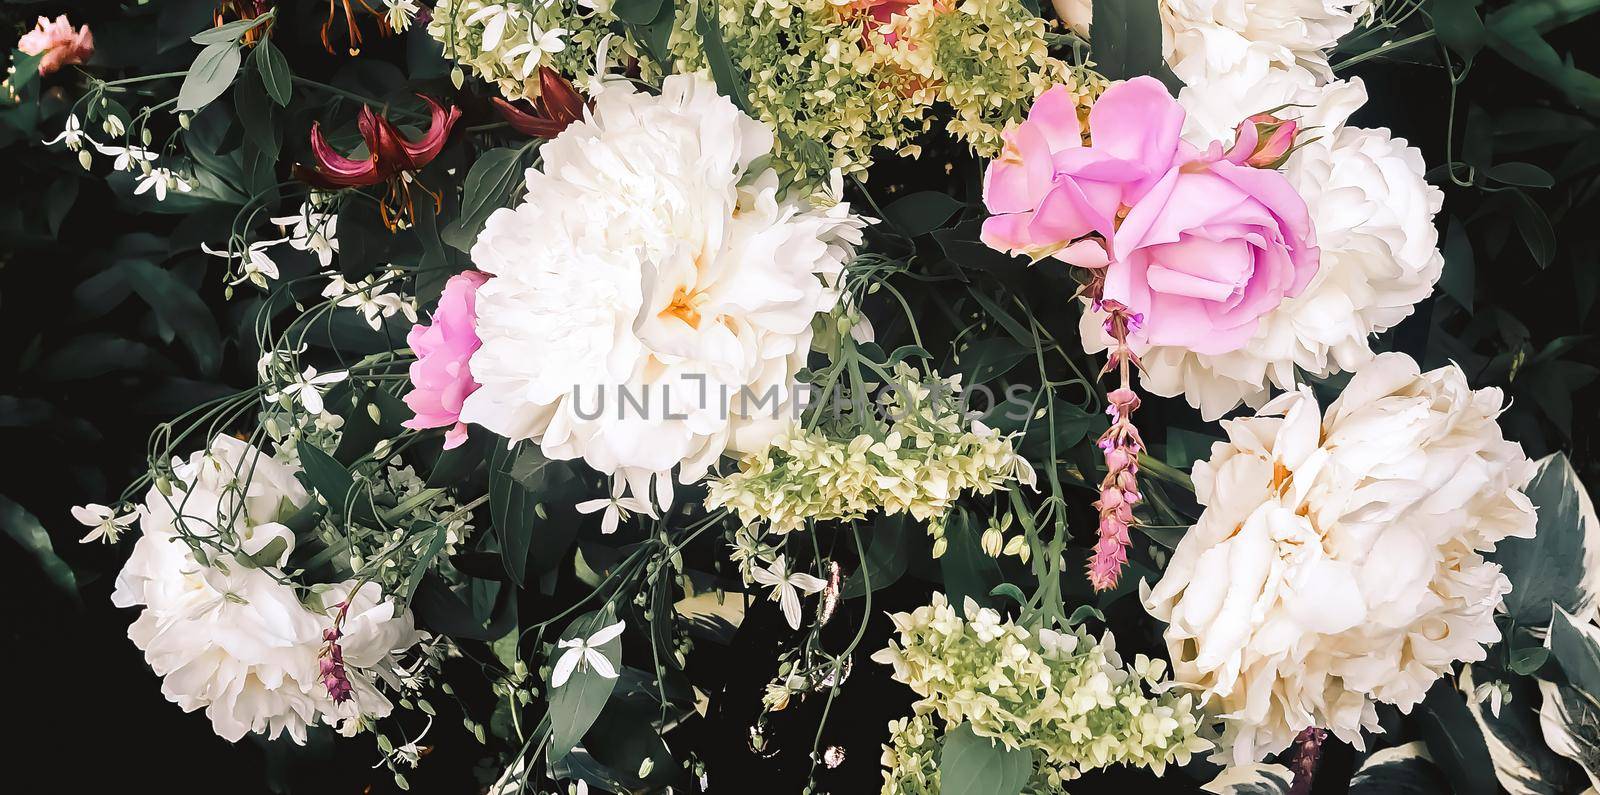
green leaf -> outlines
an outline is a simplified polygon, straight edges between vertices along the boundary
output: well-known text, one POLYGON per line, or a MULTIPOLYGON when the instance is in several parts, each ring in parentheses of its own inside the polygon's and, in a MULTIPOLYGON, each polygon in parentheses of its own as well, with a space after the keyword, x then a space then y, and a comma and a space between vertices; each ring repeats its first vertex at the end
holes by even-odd
POLYGON ((1425 745, 1418 740, 1401 745, 1382 749, 1369 755, 1350 782, 1348 792, 1352 795, 1428 795, 1448 791, 1448 783, 1428 752, 1425 745))
MULTIPOLYGON (((1012 583, 1006 582, 996 586, 991 590, 989 595, 992 597, 1006 597, 1012 599, 1018 606, 1025 606, 1027 603, 1027 598, 1018 586, 1012 583)), ((1090 607, 1085 605, 1079 608, 1090 607)))
POLYGON ((696 28, 702 37, 704 50, 711 73, 720 93, 732 100, 736 107, 749 112, 748 95, 741 73, 733 64, 722 34, 720 20, 716 17, 720 7, 717 3, 701 0, 696 18, 696 28))
POLYGON ((1492 795, 1497 791, 1494 773, 1483 734, 1469 712, 1462 694, 1455 689, 1448 676, 1435 683, 1415 714, 1423 737, 1431 754, 1449 778, 1452 790, 1459 795, 1492 795))
POLYGON ((1431 14, 1436 35, 1444 45, 1464 59, 1470 60, 1482 49, 1487 38, 1483 23, 1476 10, 1474 0, 1431 0, 1431 14))
POLYGON ((1488 557, 1500 565, 1513 586, 1503 601, 1506 610, 1520 627, 1544 627, 1551 619, 1552 605, 1583 620, 1591 620, 1596 613, 1596 599, 1600 592, 1600 521, 1593 503, 1564 454, 1557 453, 1540 460, 1531 482, 1523 489, 1538 512, 1536 531, 1532 538, 1505 538, 1488 557))
POLYGON ((1202 791, 1219 795, 1287 795, 1290 791, 1293 775, 1284 765, 1261 763, 1229 766, 1211 781, 1201 787, 1202 791))
POLYGON ((287 548, 287 540, 281 536, 273 538, 254 554, 235 554, 234 558, 237 563, 248 568, 258 569, 278 566, 287 548))
POLYGON ((1145 74, 1161 80, 1174 95, 1182 85, 1167 67, 1163 54, 1163 30, 1157 0, 1092 0, 1091 56, 1097 71, 1112 80, 1130 79, 1145 74))
POLYGON ((215 373, 220 365, 221 353, 221 337, 210 309, 192 288, 178 279, 170 272, 142 260, 123 260, 116 267, 122 271, 128 284, 154 311, 159 320, 174 331, 193 356, 199 369, 206 375, 215 373))
MULTIPOLYGON (((602 677, 589 665, 581 665, 562 686, 549 688, 549 711, 552 729, 549 759, 553 763, 565 757, 599 716, 617 684, 617 679, 602 677)), ((615 623, 614 614, 608 609, 586 613, 570 623, 561 636, 563 640, 589 636, 598 630, 615 623)), ((621 667, 621 638, 617 637, 602 645, 599 650, 620 673, 621 667)), ((557 646, 551 658, 553 664, 566 650, 557 646)))
POLYGON ((993 606, 991 591, 1004 580, 996 560, 983 551, 979 533, 964 510, 957 509, 952 511, 946 520, 944 529, 947 546, 943 555, 937 560, 950 603, 954 605, 962 605, 966 597, 971 597, 981 606, 993 606))
POLYGON ((490 214, 508 204, 515 188, 522 183, 521 149, 497 148, 485 152, 474 162, 465 179, 461 216, 440 234, 444 242, 463 252, 470 251, 490 214))
POLYGON ((417 559, 411 572, 408 576, 401 596, 408 605, 416 592, 424 576, 447 542, 449 534, 446 527, 434 524, 428 532, 428 542, 423 554, 417 559))
POLYGON ((524 582, 534 531, 533 524, 537 495, 516 478, 515 469, 520 461, 525 465, 530 460, 545 461, 532 444, 524 444, 510 450, 503 444, 495 444, 491 453, 488 492, 491 515, 505 570, 519 588, 524 582))
POLYGON ((1547 268, 1554 258, 1556 249, 1556 238, 1554 230, 1544 210, 1523 192, 1516 190, 1513 194, 1513 218, 1530 254, 1541 268, 1547 268))
MULTIPOLYGON (((274 106, 260 80, 245 79, 240 82, 233 95, 235 109, 246 140, 275 162, 281 147, 281 137, 274 119, 274 106)), ((246 71, 257 71, 253 67, 246 71)))
MULTIPOLYGON (((1590 783, 1600 778, 1600 706, 1593 691, 1579 685, 1538 680, 1541 702, 1539 713, 1539 722, 1543 739, 1550 750, 1577 763, 1587 775, 1590 783)), ((1581 785, 1570 788, 1567 792, 1577 792, 1581 785)))
POLYGON ((232 44, 239 42, 246 32, 271 19, 270 16, 263 15, 246 19, 235 20, 201 32, 189 37, 196 44, 207 45, 223 43, 232 44))
POLYGON ((952 216, 965 206, 944 192, 931 190, 912 193, 889 204, 884 210, 885 219, 910 237, 915 237, 941 227, 952 216))
POLYGON ((1511 695, 1496 714, 1487 702, 1480 702, 1474 695, 1478 684, 1473 675, 1487 669, 1471 665, 1462 667, 1460 689, 1465 695, 1466 706, 1482 732, 1496 777, 1503 788, 1514 795, 1564 795, 1573 791, 1570 765, 1551 751, 1544 741, 1537 709, 1539 698, 1537 683, 1529 678, 1510 677, 1511 695))
POLYGON ((1524 162, 1508 162, 1492 166, 1487 173, 1490 178, 1505 184, 1523 187, 1548 188, 1554 184, 1553 176, 1540 167, 1524 162))
POLYGON ((1471 242, 1460 219, 1452 216, 1449 221, 1442 249, 1445 262, 1439 285, 1444 292, 1470 313, 1474 310, 1475 261, 1471 242))
POLYGON ((310 444, 300 444, 296 448, 301 460, 303 479, 306 485, 322 497, 331 509, 341 514, 350 515, 352 519, 369 520, 373 518, 370 506, 359 489, 355 488, 355 480, 349 471, 329 454, 310 444))
POLYGON ((234 81, 242 60, 239 48, 235 43, 220 42, 207 45, 198 55, 189 70, 180 89, 175 110, 179 112, 199 110, 220 96, 234 81))
POLYGON ((969 724, 962 724, 957 728, 947 733, 943 740, 939 761, 940 791, 965 795, 1019 795, 1033 774, 1033 761, 1031 752, 1025 749, 1008 749, 996 742, 976 735, 969 724))
POLYGON ((1005 374, 1025 359, 1029 358, 1034 352, 1009 337, 994 337, 973 342, 960 352, 959 372, 963 375, 962 384, 966 388, 985 383, 1005 374))
POLYGON ((866 580, 870 579, 871 591, 878 591, 895 583, 906 571, 908 564, 908 548, 913 533, 922 533, 920 527, 910 526, 905 514, 879 516, 868 536, 865 557, 847 579, 843 588, 843 596, 848 599, 863 596, 868 592, 866 580))
POLYGON ((1550 650, 1540 645, 1512 650, 1509 661, 1509 667, 1513 672, 1524 675, 1531 675, 1540 669, 1549 658, 1550 650))
POLYGON ((666 4, 665 0, 616 0, 612 7, 613 13, 625 22, 637 25, 647 25, 655 21, 660 15, 666 4))
POLYGON ((278 105, 286 107, 292 96, 292 72, 285 56, 272 42, 270 37, 263 37, 256 45, 252 54, 252 60, 268 94, 278 105))
POLYGON ((39 520, 30 512, 7 497, 0 495, 0 523, 6 534, 32 556, 51 582, 75 602, 79 602, 78 585, 74 572, 55 552, 49 535, 39 520))
POLYGON ((1561 667, 1567 678, 1574 686, 1587 693, 1600 694, 1600 628, 1587 621, 1579 621, 1556 605, 1553 611, 1548 639, 1550 651, 1561 667))

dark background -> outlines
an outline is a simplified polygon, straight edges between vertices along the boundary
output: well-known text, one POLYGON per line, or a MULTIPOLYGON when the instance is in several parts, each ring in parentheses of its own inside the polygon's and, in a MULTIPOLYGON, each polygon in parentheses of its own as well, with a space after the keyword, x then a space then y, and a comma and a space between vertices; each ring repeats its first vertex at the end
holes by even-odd
MULTIPOLYGON (((296 792, 353 793, 394 789, 368 741, 316 745, 289 755, 281 744, 222 742, 200 714, 184 714, 160 695, 158 683, 124 633, 135 613, 110 607, 109 588, 128 546, 77 545, 82 530, 66 513, 72 504, 114 501, 121 487, 140 473, 150 430, 189 405, 251 381, 253 356, 229 344, 221 368, 204 373, 136 299, 99 314, 86 310, 80 286, 120 256, 158 256, 208 300, 226 337, 238 324, 208 263, 185 238, 186 217, 143 213, 117 198, 102 178, 85 175, 69 153, 36 145, 61 129, 59 114, 26 129, 13 121, 0 137, 0 422, 1 492, 37 517, 77 579, 78 599, 65 595, 32 555, 8 537, 0 540, 0 605, 6 606, 0 680, 10 684, 8 750, 13 776, 48 782, 50 791, 74 793, 152 788, 171 793, 265 793, 268 780, 293 785, 296 792), (139 344, 99 360, 73 353, 75 340, 123 337, 139 344), (47 218, 70 190, 56 233, 47 218)), ((1448 280, 1470 272, 1465 302, 1439 293, 1387 339, 1432 367, 1452 358, 1464 365, 1476 386, 1501 385, 1514 402, 1503 425, 1534 456, 1565 449, 1587 482, 1597 484, 1594 307, 1600 288, 1600 140, 1594 106, 1580 109, 1557 87, 1485 49, 1456 97, 1454 157, 1485 167, 1515 161, 1535 164, 1554 175, 1555 186, 1525 191, 1554 231, 1554 256, 1541 268, 1525 237, 1539 232, 1520 199, 1493 183, 1449 188, 1440 226, 1460 218, 1472 257, 1449 249, 1448 280)), ((798 792, 821 700, 792 706, 770 730, 780 755, 766 760, 749 753, 745 734, 769 666, 752 663, 775 654, 777 640, 757 628, 777 625, 776 616, 756 613, 732 652, 704 649, 693 665, 722 673, 729 696, 717 696, 712 716, 673 734, 675 749, 692 750, 712 767, 713 792, 798 792)), ((1431 167, 1444 163, 1451 98, 1437 43, 1426 42, 1363 63, 1349 72, 1365 79, 1372 99, 1353 121, 1361 126, 1386 126, 1422 149, 1431 167)), ((820 782, 837 793, 876 792, 878 746, 888 719, 904 714, 911 695, 865 659, 865 649, 822 743, 846 748, 846 765, 820 782)), ((431 736, 438 748, 412 778, 413 792, 477 792, 480 750, 459 727, 459 713, 445 707, 431 736)), ((1556 50, 1573 54, 1577 68, 1595 70, 1595 23, 1587 19, 1547 35, 1556 50)), ((120 10, 115 3, 67 3, 75 23, 90 23, 111 51, 120 10)), ((886 163, 873 178, 883 185, 927 186, 941 170, 926 162, 886 163)), ((8 3, 0 7, 0 39, 23 31, 37 13, 61 13, 62 4, 8 3)), ((905 585, 880 594, 871 620, 922 603, 923 589, 905 585)), ((1083 781, 1073 792, 1108 791, 1152 783, 1142 775, 1116 772, 1083 781)), ((1200 428, 1198 419, 1181 407, 1164 405, 1162 422, 1200 428)), ((1349 769, 1351 752, 1330 743, 1326 766, 1349 769)), ((1319 791, 1337 791, 1346 776, 1319 776, 1319 791)), ((59 75, 45 84, 65 97, 71 82, 59 75)), ((1186 790, 1181 777, 1169 776, 1162 789, 1186 790)))

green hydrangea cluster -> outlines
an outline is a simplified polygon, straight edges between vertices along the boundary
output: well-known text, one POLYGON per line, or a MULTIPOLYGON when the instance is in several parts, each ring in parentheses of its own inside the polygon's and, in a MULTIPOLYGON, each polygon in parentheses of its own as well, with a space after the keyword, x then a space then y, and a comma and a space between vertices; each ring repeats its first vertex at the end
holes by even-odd
POLYGON ((707 506, 731 508, 747 526, 763 523, 773 532, 783 534, 805 527, 807 520, 856 520, 880 510, 888 514, 908 513, 921 522, 942 516, 962 493, 988 494, 1013 482, 1033 485, 1035 472, 1013 446, 1013 438, 967 418, 962 406, 960 377, 924 379, 916 370, 902 363, 896 369, 894 383, 879 395, 877 417, 854 411, 811 428, 795 425, 768 448, 743 459, 738 471, 710 480, 707 506))
MULTIPOLYGON (((538 66, 547 65, 577 83, 594 73, 599 46, 609 35, 623 30, 608 3, 585 6, 577 0, 504 0, 439 0, 433 11, 427 33, 443 44, 445 56, 458 62, 477 76, 496 85, 503 96, 512 100, 536 96, 539 90, 538 66)), ((637 60, 646 80, 659 75, 655 63, 637 43, 626 35, 611 35, 607 44, 608 60, 614 63, 637 60)))
POLYGON ((885 57, 900 70, 915 75, 920 89, 916 99, 924 103, 940 102, 953 110, 946 131, 969 144, 979 156, 994 157, 1002 147, 1001 133, 1008 124, 1024 118, 1035 97, 1057 83, 1083 87, 1098 79, 1091 71, 1078 70, 1050 56, 1045 40, 1045 21, 1018 0, 966 0, 953 8, 943 2, 928 0, 908 6, 893 45, 883 47, 885 57))
MULTIPOLYGON (((894 666, 894 677, 922 697, 913 707, 916 717, 936 716, 949 726, 966 723, 976 735, 999 741, 1009 748, 1030 748, 1035 754, 1034 788, 1053 793, 1083 771, 1118 764, 1147 766, 1159 775, 1168 763, 1186 764, 1191 754, 1212 747, 1202 736, 1192 696, 1163 692, 1164 661, 1139 655, 1131 666, 1124 666, 1109 632, 1097 640, 1079 628, 1067 633, 1043 628, 1034 633, 967 598, 961 615, 937 592, 929 605, 891 616, 901 638, 873 655, 875 661, 894 666)), ((936 792, 938 783, 928 773, 927 725, 908 722, 890 727, 897 737, 886 752, 886 793, 936 792)))
MULTIPOLYGON (((1020 0, 971 0, 957 5, 941 0, 925 0, 907 5, 876 0, 715 0, 717 23, 734 69, 746 76, 746 93, 752 112, 776 130, 775 164, 787 181, 815 185, 836 169, 850 176, 864 176, 878 147, 911 158, 921 154, 920 136, 940 121, 934 116, 947 106, 954 114, 945 129, 986 157, 998 152, 1002 127, 1023 117, 1034 97, 1056 83, 1076 84, 1073 68, 1047 53, 1044 22, 1020 0), (890 6, 899 12, 885 17, 882 11, 890 6)), ((692 7, 682 11, 670 48, 681 72, 709 68, 692 7)))

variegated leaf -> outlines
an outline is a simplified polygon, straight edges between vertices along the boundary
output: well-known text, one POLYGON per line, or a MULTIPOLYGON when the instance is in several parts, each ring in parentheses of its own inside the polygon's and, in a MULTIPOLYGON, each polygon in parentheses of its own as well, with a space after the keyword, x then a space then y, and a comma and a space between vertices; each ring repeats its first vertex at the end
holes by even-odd
POLYGON ((1366 759, 1350 782, 1348 792, 1352 795, 1389 795, 1395 793, 1415 793, 1419 795, 1447 791, 1448 783, 1421 741, 1414 741, 1403 745, 1387 748, 1374 752, 1366 759))
POLYGON ((1571 686, 1540 680, 1539 684, 1542 700, 1540 711, 1540 725, 1545 742, 1551 750, 1578 763, 1586 773, 1592 787, 1600 787, 1600 704, 1587 694, 1571 686))
POLYGON ((1553 603, 1585 623, 1595 618, 1600 587, 1600 519, 1589 496, 1564 454, 1556 453, 1539 460, 1536 474, 1524 491, 1538 511, 1537 532, 1532 539, 1510 538, 1501 541, 1491 558, 1502 565, 1514 588, 1503 604, 1519 626, 1546 627, 1553 603))
POLYGON ((1240 765, 1228 768, 1210 782, 1200 787, 1203 791, 1220 795, 1286 795, 1290 790, 1294 776, 1286 766, 1274 764, 1259 763, 1248 765, 1240 765))
POLYGON ((1498 713, 1491 710, 1491 704, 1476 699, 1475 690, 1482 682, 1476 681, 1477 668, 1469 665, 1464 667, 1460 683, 1469 711, 1481 730, 1500 785, 1511 795, 1562 795, 1573 790, 1575 774, 1569 763, 1548 748, 1541 733, 1536 709, 1538 699, 1536 686, 1532 680, 1524 677, 1515 677, 1510 680, 1512 695, 1509 702, 1501 705, 1498 713))

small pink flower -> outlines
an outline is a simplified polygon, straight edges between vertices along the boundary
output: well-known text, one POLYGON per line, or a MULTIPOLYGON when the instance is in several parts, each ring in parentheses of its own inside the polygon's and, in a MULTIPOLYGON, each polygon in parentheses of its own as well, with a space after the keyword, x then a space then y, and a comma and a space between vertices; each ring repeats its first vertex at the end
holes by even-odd
POLYGON ((44 54, 38 65, 39 76, 49 75, 68 65, 85 63, 94 52, 93 36, 87 25, 75 31, 65 15, 60 15, 52 22, 46 17, 39 17, 36 28, 19 39, 16 48, 28 55, 44 54))
POLYGON ((467 436, 467 426, 459 420, 464 399, 480 386, 472 377, 469 367, 470 357, 482 344, 475 330, 475 298, 477 289, 488 280, 487 275, 477 271, 467 271, 449 278, 430 324, 417 324, 408 333, 407 342, 419 359, 410 366, 409 375, 415 388, 403 398, 416 415, 402 424, 406 427, 418 430, 448 426, 444 446, 448 450, 462 444, 467 436))
POLYGON ((984 222, 982 240, 993 248, 1038 259, 1050 257, 1081 267, 1104 270, 1102 299, 1117 302, 1144 322, 1129 338, 1140 344, 1176 346, 1211 355, 1236 350, 1253 336, 1261 316, 1302 291, 1315 273, 1319 260, 1307 205, 1281 173, 1232 162, 1216 144, 1203 152, 1180 138, 1186 114, 1158 80, 1144 76, 1112 86, 1096 101, 1089 114, 1090 146, 1083 146, 1074 97, 1062 86, 1041 94, 1025 122, 1005 134, 1005 148, 985 174, 984 199, 993 216, 984 222))

